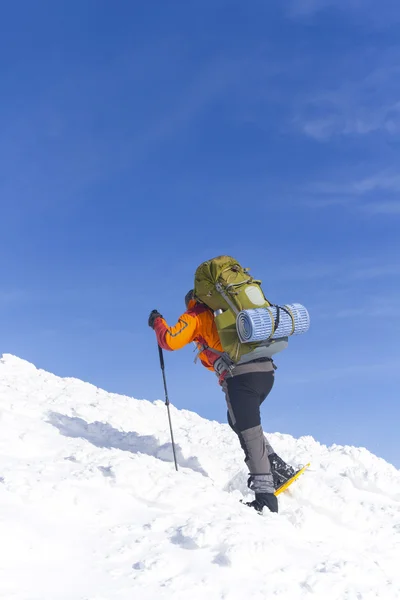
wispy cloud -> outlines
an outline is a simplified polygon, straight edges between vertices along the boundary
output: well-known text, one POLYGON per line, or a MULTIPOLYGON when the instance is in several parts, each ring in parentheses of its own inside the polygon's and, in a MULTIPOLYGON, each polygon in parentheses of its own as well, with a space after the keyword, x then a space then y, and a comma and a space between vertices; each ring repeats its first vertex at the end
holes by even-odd
POLYGON ((379 215, 377 214, 386 215, 400 215, 400 200, 395 200, 393 201, 385 201, 370 203, 368 203, 363 206, 363 210, 367 213, 374 215, 379 215))
POLYGON ((330 313, 326 315, 326 318, 333 319, 331 318, 339 319, 354 318, 377 317, 383 316, 388 313, 380 306, 376 306, 374 305, 369 307, 345 308, 338 311, 334 314, 330 313))
MULTIPOLYGON (((378 133, 395 136, 400 134, 400 81, 399 48, 391 48, 379 53, 375 49, 366 47, 364 51, 364 60, 357 54, 343 64, 339 61, 338 65, 332 65, 331 74, 319 87, 318 81, 313 81, 312 85, 314 89, 296 100, 295 115, 293 119, 294 126, 307 136, 319 141, 326 141, 336 136, 362 136, 378 133)), ((339 59, 343 60, 342 54, 339 59)))
MULTIPOLYGON (((303 121, 300 119, 296 120, 304 134, 318 141, 326 141, 335 136, 362 135, 366 135, 379 132, 388 134, 392 136, 400 134, 400 107, 397 103, 393 106, 383 106, 366 108, 361 105, 351 106, 352 105, 344 106, 345 100, 342 105, 325 109, 333 114, 324 118, 313 118, 303 121)), ((318 110, 324 110, 323 103, 318 110)))
MULTIPOLYGON (((366 135, 379 132, 392 136, 400 135, 400 102, 394 102, 389 98, 382 98, 386 95, 382 90, 373 97, 364 92, 366 81, 360 81, 358 88, 348 89, 342 89, 341 91, 310 98, 304 102, 299 114, 294 120, 295 125, 307 136, 319 141, 326 141, 335 136, 366 135)), ((400 84, 396 94, 400 94, 400 84)), ((400 71, 395 76, 399 77, 400 71)))
POLYGON ((313 16, 327 9, 334 9, 338 11, 344 12, 348 15, 364 19, 376 27, 381 27, 384 25, 389 25, 394 22, 400 20, 400 8, 397 0, 382 0, 379 4, 374 0, 290 0, 288 6, 288 13, 291 18, 301 18, 313 16))
POLYGON ((366 135, 378 132, 382 132, 392 136, 400 134, 400 104, 386 106, 366 107, 362 105, 362 102, 355 99, 347 99, 343 98, 343 102, 334 106, 324 106, 323 102, 318 106, 318 110, 327 112, 329 116, 323 117, 311 118, 304 120, 298 117, 297 122, 304 134, 318 141, 326 141, 335 136, 362 135, 366 135))
POLYGON ((373 263, 366 266, 353 268, 351 272, 351 279, 360 279, 364 280, 373 279, 379 277, 385 277, 400 276, 400 263, 386 264, 388 263, 375 264, 371 261, 373 263))
MULTIPOLYGON (((394 294, 388 293, 388 296, 375 295, 371 295, 367 297, 362 297, 355 303, 351 306, 344 306, 340 303, 330 307, 328 311, 326 306, 321 309, 317 307, 315 313, 319 319, 327 319, 331 321, 334 319, 367 319, 377 317, 385 317, 386 320, 389 315, 396 315, 399 303, 399 294, 394 294)), ((392 334, 394 329, 400 330, 400 323, 394 322, 391 326, 392 334)))
POLYGON ((361 196, 375 191, 400 192, 400 173, 387 171, 383 171, 375 174, 375 175, 344 182, 337 182, 333 181, 323 182, 316 182, 311 184, 308 189, 313 192, 328 195, 332 195, 336 196, 341 195, 354 195, 361 196))
POLYGON ((303 191, 306 195, 303 201, 305 205, 322 208, 337 205, 341 205, 351 208, 361 210, 368 215, 395 215, 400 214, 400 172, 393 170, 384 170, 372 175, 341 181, 338 175, 337 180, 312 182, 303 191))
MULTIPOLYGON (((400 264, 396 262, 379 261, 374 257, 357 260, 340 261, 333 263, 326 263, 321 264, 312 262, 298 265, 294 268, 288 265, 281 268, 275 277, 276 279, 303 280, 316 280, 329 278, 330 282, 346 282, 365 281, 382 278, 400 278, 400 264)), ((375 298, 376 302, 383 300, 375 298)))
POLYGON ((400 372, 398 368, 400 358, 396 357, 391 360, 386 360, 379 362, 375 361, 370 363, 347 365, 340 364, 339 366, 326 369, 316 369, 308 371, 306 374, 294 375, 287 380, 290 385, 297 384, 310 383, 320 381, 332 381, 349 377, 362 376, 365 378, 371 377, 372 379, 376 379, 376 373, 387 374, 397 379, 400 377, 400 372))

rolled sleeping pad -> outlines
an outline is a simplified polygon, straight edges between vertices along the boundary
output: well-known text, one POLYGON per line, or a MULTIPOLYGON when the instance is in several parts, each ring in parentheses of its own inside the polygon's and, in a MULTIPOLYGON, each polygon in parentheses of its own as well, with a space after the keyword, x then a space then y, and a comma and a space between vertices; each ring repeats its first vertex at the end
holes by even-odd
POLYGON ((274 328, 277 321, 278 311, 278 307, 272 306, 265 308, 243 310, 237 315, 236 326, 239 337, 242 343, 261 342, 270 339, 278 339, 294 335, 299 335, 307 332, 310 326, 310 318, 307 310, 302 304, 290 304, 279 307, 279 325, 274 333, 274 328))

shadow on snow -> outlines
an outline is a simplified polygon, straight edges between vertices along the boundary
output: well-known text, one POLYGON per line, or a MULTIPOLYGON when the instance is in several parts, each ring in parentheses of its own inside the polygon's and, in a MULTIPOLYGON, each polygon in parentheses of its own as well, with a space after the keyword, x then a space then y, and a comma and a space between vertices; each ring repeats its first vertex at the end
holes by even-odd
MULTIPOLYGON (((149 435, 140 435, 135 432, 126 432, 116 429, 109 424, 96 421, 88 424, 84 419, 77 417, 72 417, 56 412, 49 412, 47 422, 57 428, 61 435, 72 438, 81 438, 100 448, 118 449, 123 451, 146 454, 157 458, 166 462, 173 462, 172 444, 170 442, 161 445, 156 437, 149 435)), ((188 468, 200 473, 204 476, 208 476, 198 461, 197 457, 184 458, 180 445, 175 444, 178 464, 181 467, 188 468)))

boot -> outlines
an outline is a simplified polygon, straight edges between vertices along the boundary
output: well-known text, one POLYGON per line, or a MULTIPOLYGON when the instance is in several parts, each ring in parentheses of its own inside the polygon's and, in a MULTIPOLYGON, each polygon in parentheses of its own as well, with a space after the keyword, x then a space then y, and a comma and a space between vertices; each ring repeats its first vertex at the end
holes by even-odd
POLYGON ((289 479, 294 476, 296 472, 295 469, 283 461, 276 453, 273 453, 268 456, 271 465, 271 469, 273 477, 275 489, 277 489, 282 485, 289 479))
POLYGON ((264 507, 267 507, 271 512, 278 513, 278 501, 276 497, 273 493, 255 493, 255 501, 244 503, 248 506, 254 508, 257 512, 262 513, 264 507))

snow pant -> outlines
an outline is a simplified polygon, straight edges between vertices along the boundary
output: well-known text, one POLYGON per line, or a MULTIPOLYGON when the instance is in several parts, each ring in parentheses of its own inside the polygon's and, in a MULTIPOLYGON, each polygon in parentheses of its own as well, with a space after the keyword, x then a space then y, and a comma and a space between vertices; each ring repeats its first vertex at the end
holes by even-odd
POLYGON ((225 393, 228 409, 228 423, 237 435, 245 455, 245 462, 250 473, 249 486, 255 493, 273 493, 275 490, 270 462, 268 456, 274 452, 264 434, 261 424, 260 406, 272 389, 274 382, 274 371, 270 362, 256 362, 237 366, 234 370, 232 376, 227 378, 223 384, 223 389, 225 393))

